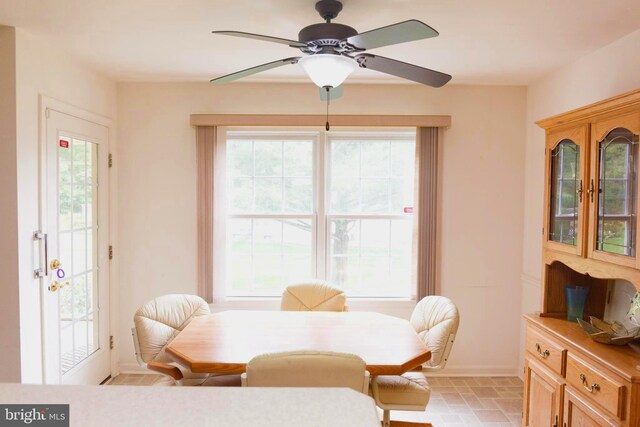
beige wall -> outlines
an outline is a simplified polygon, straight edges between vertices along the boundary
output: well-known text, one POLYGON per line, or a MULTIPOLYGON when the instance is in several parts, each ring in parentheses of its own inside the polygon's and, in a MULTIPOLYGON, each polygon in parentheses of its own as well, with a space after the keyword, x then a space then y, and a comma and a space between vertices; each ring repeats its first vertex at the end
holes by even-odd
POLYGON ((20 382, 20 338, 19 315, 18 260, 17 248, 18 244, 17 176, 16 155, 16 95, 15 28, 0 26, 0 95, 0 241, 0 290, 2 297, 0 301, 0 310, 3 326, 0 330, 0 340, 3 344, 3 354, 0 366, 0 382, 20 382))
POLYGON ((17 178, 18 242, 17 253, 19 257, 21 362, 23 382, 40 382, 42 375, 41 365, 40 288, 38 281, 33 279, 33 271, 37 264, 37 247, 32 240, 32 233, 39 228, 38 180, 39 176, 38 150, 39 146, 39 95, 44 95, 92 112, 109 117, 115 117, 116 99, 115 83, 88 69, 54 47, 18 28, 16 32, 16 63, 17 75, 16 84, 17 104, 17 178))
POLYGON ((598 101, 640 87, 640 56, 638 55, 640 43, 640 31, 637 31, 613 43, 578 60, 530 85, 527 92, 527 110, 525 184, 523 264, 522 269, 522 311, 529 312, 539 310, 540 295, 542 228, 544 150, 544 131, 535 125, 535 121, 598 101))
MULTIPOLYGON (((441 267, 442 293, 452 298, 460 307, 463 324, 447 371, 466 373, 516 373, 518 362, 519 316, 522 233, 526 91, 521 87, 500 87, 450 86, 438 90, 414 85, 350 85, 345 87, 345 96, 331 104, 331 114, 451 114, 453 125, 446 132, 443 152, 442 237, 441 267)), ((325 105, 319 101, 317 88, 310 84, 237 84, 213 86, 206 83, 156 84, 123 83, 118 85, 119 170, 118 175, 118 239, 120 324, 117 331, 121 338, 120 358, 124 371, 134 367, 133 347, 128 338, 134 312, 137 307, 155 296, 175 292, 196 293, 196 177, 195 132, 188 124, 191 113, 253 113, 324 114, 325 105)), ((349 302, 353 310, 376 310, 408 318, 412 303, 397 304, 349 302)), ((235 302, 213 308, 278 308, 275 302, 235 302)))

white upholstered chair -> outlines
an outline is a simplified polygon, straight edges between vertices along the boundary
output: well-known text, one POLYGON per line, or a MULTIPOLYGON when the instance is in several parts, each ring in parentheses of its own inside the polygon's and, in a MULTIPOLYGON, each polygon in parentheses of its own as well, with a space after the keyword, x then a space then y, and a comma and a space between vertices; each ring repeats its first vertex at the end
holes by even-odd
POLYGON ((281 301, 281 311, 335 311, 337 312, 346 311, 346 297, 343 291, 327 282, 318 280, 289 285, 283 293, 281 301))
POLYGON ((423 411, 428 403, 430 396, 430 388, 423 372, 430 372, 440 370, 444 368, 448 359, 459 325, 459 315, 457 307, 450 299, 440 296, 428 296, 421 300, 416 306, 411 317, 410 322, 420 337, 431 351, 431 359, 423 365, 421 371, 412 371, 399 376, 378 376, 373 378, 371 384, 372 393, 377 405, 383 410, 383 425, 387 427, 390 425, 390 410, 408 410, 423 411))
POLYGON ((356 355, 341 353, 313 351, 293 351, 260 355, 250 360, 246 367, 246 372, 242 374, 242 385, 252 387, 347 387, 366 394, 369 388, 369 375, 364 361, 356 355))
POLYGON ((180 331, 184 329, 194 317, 210 314, 209 306, 202 298, 192 295, 184 295, 172 294, 158 297, 139 308, 134 315, 134 325, 132 333, 137 361, 142 366, 173 379, 177 385, 234 386, 240 386, 240 375, 222 375, 196 374, 189 371, 172 362, 165 354, 166 347, 180 331))

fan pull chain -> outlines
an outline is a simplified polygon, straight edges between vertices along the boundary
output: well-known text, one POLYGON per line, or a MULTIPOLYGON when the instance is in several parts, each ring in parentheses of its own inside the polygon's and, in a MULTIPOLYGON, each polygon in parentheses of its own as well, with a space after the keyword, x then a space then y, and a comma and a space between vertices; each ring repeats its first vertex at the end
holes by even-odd
POLYGON ((329 113, 330 95, 330 91, 331 87, 329 86, 325 86, 325 87, 327 94, 326 116, 326 123, 325 127, 326 131, 329 131, 330 129, 329 118, 329 113))

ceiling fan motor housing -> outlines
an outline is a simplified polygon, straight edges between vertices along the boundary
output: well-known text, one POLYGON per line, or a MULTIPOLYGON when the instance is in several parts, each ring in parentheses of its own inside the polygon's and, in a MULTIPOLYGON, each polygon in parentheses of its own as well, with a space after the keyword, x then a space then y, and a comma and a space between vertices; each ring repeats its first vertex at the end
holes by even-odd
MULTIPOLYGON (((311 52, 316 52, 326 50, 338 50, 340 41, 358 34, 356 30, 350 26, 334 23, 320 23, 310 25, 302 29, 299 33, 298 38, 300 42, 305 43, 309 46, 311 52)), ((300 49, 304 51, 307 49, 300 49)))

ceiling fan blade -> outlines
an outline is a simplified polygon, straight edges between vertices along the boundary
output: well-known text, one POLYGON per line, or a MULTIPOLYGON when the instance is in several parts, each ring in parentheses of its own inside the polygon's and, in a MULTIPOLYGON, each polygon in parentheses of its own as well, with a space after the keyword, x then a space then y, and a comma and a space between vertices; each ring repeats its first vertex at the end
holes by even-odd
POLYGON ((363 53, 354 56, 361 68, 366 68, 396 76, 423 84, 435 87, 441 87, 452 79, 450 75, 418 66, 380 56, 363 53))
POLYGON ((285 65, 289 64, 293 64, 297 63, 300 57, 292 57, 290 58, 283 59, 276 61, 270 62, 233 73, 210 80, 211 83, 217 84, 230 82, 236 80, 255 74, 275 68, 285 65))
POLYGON ((347 38, 346 42, 357 48, 366 50, 405 42, 424 39, 438 36, 439 34, 436 30, 418 20, 410 20, 398 23, 372 30, 353 36, 347 38))
POLYGON ((281 38, 274 37, 263 35, 244 32, 234 31, 212 31, 213 34, 219 34, 247 38, 255 39, 265 41, 273 42, 287 45, 291 47, 297 48, 306 47, 307 45, 306 43, 302 43, 298 41, 281 38))
POLYGON ((342 85, 341 85, 334 88, 333 87, 329 88, 329 93, 328 95, 327 93, 327 89, 325 88, 319 88, 320 98, 321 101, 326 101, 329 95, 329 100, 331 101, 340 98, 343 94, 343 90, 342 85))

